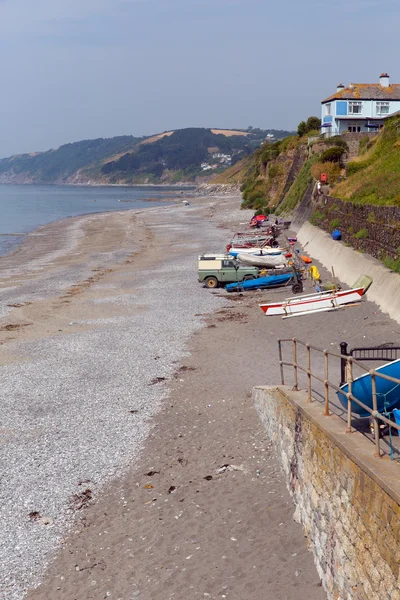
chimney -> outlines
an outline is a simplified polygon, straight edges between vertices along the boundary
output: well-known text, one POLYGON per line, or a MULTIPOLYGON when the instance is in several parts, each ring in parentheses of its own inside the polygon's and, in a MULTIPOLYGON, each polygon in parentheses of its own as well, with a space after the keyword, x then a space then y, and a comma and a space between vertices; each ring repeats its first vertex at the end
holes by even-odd
POLYGON ((386 73, 382 73, 380 76, 380 85, 383 87, 389 87, 390 83, 390 79, 388 74, 386 73))
POLYGON ((345 86, 341 83, 337 86, 337 88, 336 92, 339 92, 343 90, 345 86))

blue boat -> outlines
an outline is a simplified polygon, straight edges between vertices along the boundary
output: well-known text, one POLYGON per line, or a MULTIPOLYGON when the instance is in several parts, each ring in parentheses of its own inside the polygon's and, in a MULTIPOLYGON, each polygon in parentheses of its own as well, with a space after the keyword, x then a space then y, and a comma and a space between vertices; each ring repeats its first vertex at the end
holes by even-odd
MULTIPOLYGON (((377 403, 377 409, 380 413, 389 412, 396 408, 400 408, 400 384, 378 377, 375 378, 376 383, 377 403)), ((352 393, 355 397, 373 410, 372 389, 372 383, 370 373, 366 373, 352 381, 352 393)), ((400 359, 385 364, 379 367, 375 370, 386 375, 400 379, 400 359)), ((351 407, 352 412, 362 417, 369 417, 370 413, 352 400, 351 407)), ((339 399, 346 412, 349 404, 345 395, 340 392, 336 392, 339 399)), ((341 390, 346 393, 348 392, 348 384, 341 386, 341 390)))
MULTIPOLYGON (((268 252, 264 251, 264 253, 262 250, 258 249, 253 252, 246 252, 246 254, 258 256, 278 256, 283 254, 284 253, 280 250, 275 251, 277 252, 268 252)), ((239 250, 230 250, 229 253, 232 256, 236 258, 238 255, 243 253, 243 249, 239 250)))
POLYGON ((290 281, 293 277, 293 273, 284 273, 286 274, 272 275, 235 283, 231 283, 226 285, 226 289, 228 292, 237 291, 248 290, 261 289, 273 287, 277 287, 285 284, 290 281))

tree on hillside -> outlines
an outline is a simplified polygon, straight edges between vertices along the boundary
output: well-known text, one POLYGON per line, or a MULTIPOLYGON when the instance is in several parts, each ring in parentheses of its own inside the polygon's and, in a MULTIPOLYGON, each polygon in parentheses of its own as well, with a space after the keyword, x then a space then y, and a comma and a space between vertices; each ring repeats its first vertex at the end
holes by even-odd
POLYGON ((308 118, 306 122, 305 121, 301 121, 298 126, 297 132, 299 136, 300 137, 311 131, 315 130, 319 130, 321 126, 321 121, 318 117, 312 116, 308 118))

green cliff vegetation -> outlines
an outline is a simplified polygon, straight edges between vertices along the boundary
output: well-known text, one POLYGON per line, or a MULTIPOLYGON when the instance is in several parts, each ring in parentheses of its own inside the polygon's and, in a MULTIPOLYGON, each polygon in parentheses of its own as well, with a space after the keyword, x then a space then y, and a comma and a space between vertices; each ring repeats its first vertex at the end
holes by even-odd
MULTIPOLYGON (((227 172, 216 182, 229 183, 229 177, 242 180, 243 207, 250 208, 260 212, 269 212, 273 209, 277 214, 293 209, 302 198, 313 179, 311 169, 317 161, 317 155, 308 157, 308 137, 319 135, 320 120, 316 117, 309 117, 307 121, 303 121, 299 124, 297 134, 285 138, 272 143, 267 141, 246 160, 242 162, 240 170, 237 174, 227 172)), ((337 154, 331 152, 332 160, 336 160, 337 154)), ((343 149, 339 148, 338 152, 342 153, 343 149)), ((329 151, 328 147, 323 149, 329 151)))
POLYGON ((400 206, 400 116, 395 116, 386 121, 384 128, 377 136, 365 138, 360 145, 360 155, 347 164, 347 175, 345 180, 334 187, 331 192, 333 196, 359 204, 386 205, 400 206))

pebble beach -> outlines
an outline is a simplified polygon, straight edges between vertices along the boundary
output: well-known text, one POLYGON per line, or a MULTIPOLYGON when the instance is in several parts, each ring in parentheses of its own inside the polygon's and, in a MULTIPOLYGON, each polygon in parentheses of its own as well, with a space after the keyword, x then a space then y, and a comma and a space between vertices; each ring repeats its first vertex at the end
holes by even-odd
POLYGON ((300 526, 292 520, 293 506, 274 456, 249 399, 252 385, 279 383, 276 337, 297 336, 315 343, 338 343, 343 335, 358 341, 378 334, 372 323, 380 321, 379 336, 384 340, 396 334, 398 326, 366 302, 357 310, 363 322, 354 320, 354 314, 330 315, 330 331, 310 328, 310 321, 297 319, 295 325, 277 320, 266 322, 253 293, 243 298, 229 296, 222 290, 208 291, 197 282, 197 256, 202 252, 222 252, 234 228, 249 220, 250 211, 240 211, 238 195, 192 198, 188 207, 180 203, 160 208, 91 215, 54 223, 37 230, 11 255, 0 258, 1 465, 0 592, 1 600, 106 598, 155 600, 196 598, 269 599, 321 599, 325 597, 300 526))

